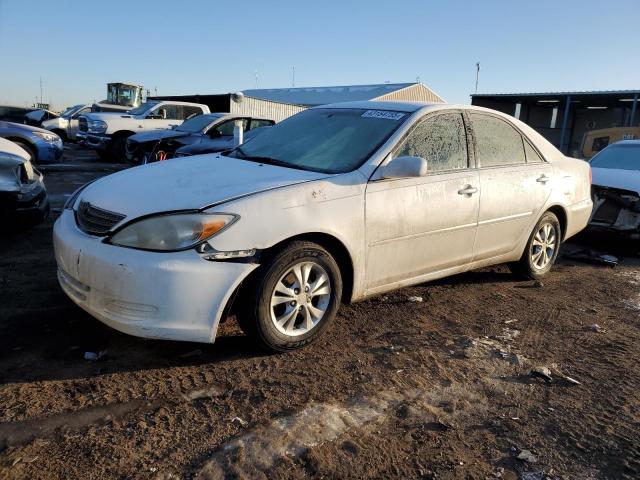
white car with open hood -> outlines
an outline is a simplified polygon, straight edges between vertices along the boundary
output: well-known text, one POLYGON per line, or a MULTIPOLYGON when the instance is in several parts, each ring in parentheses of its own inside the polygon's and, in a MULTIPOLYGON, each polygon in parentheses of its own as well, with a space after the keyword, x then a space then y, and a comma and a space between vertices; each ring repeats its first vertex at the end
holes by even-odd
POLYGON ((226 154, 203 155, 186 162, 161 162, 116 173, 86 186, 71 196, 53 231, 60 285, 73 301, 104 323, 124 332, 145 337, 213 343, 221 319, 234 312, 242 328, 262 345, 280 351, 301 347, 318 337, 329 325, 342 301, 356 301, 371 295, 492 264, 509 262, 515 272, 537 279, 548 272, 557 257, 560 242, 586 227, 592 207, 588 163, 565 157, 534 130, 510 116, 478 107, 420 103, 356 102, 311 108, 283 121, 226 154))

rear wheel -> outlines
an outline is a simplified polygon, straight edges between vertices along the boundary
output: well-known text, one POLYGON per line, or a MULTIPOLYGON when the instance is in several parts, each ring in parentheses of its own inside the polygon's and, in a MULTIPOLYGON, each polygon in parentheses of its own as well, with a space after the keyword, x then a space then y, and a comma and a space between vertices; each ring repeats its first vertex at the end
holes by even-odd
POLYGON ((562 234, 560 224, 556 215, 550 212, 546 212, 537 223, 532 232, 524 252, 520 260, 516 262, 509 264, 510 269, 516 274, 527 278, 536 279, 541 278, 550 271, 558 255, 562 234))
POLYGON ((280 252, 261 266, 245 289, 245 297, 237 315, 241 328, 261 346, 267 349, 281 352, 299 348, 317 339, 328 327, 334 318, 340 303, 342 292, 342 280, 338 266, 332 256, 323 247, 311 242, 297 241, 290 244, 280 252))

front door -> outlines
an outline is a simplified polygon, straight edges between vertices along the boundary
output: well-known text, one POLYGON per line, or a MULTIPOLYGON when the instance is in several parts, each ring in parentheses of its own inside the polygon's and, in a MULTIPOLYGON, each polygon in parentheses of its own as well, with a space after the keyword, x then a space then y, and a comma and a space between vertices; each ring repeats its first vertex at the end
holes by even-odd
POLYGON ((474 260, 481 260, 508 253, 515 249, 530 232, 551 192, 552 167, 545 162, 519 131, 503 119, 493 115, 473 112, 470 116, 474 134, 481 189, 477 236, 474 260))
POLYGON ((419 122, 394 152, 393 156, 418 156, 427 160, 428 174, 424 177, 372 181, 368 184, 366 194, 366 241, 367 249, 366 272, 366 289, 372 293, 384 286, 430 273, 465 264, 471 261, 477 224, 480 188, 477 171, 469 164, 468 145, 461 113, 450 112, 434 113, 419 122))

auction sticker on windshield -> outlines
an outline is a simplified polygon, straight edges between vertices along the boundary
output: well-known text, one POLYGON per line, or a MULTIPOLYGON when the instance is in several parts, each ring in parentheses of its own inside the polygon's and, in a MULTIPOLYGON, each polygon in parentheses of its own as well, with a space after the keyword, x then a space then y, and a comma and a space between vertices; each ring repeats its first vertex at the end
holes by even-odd
POLYGON ((404 117, 405 113, 389 111, 377 110, 368 110, 362 114, 361 117, 366 118, 376 118, 392 120, 398 120, 404 117))

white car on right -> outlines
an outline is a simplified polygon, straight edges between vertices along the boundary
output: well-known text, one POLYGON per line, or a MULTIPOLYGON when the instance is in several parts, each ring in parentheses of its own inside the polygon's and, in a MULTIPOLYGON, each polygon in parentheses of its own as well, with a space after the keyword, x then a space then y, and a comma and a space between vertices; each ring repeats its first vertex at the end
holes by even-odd
POLYGON ((593 178, 592 193, 594 206, 590 222, 590 227, 617 232, 633 238, 640 238, 640 140, 624 140, 608 146, 590 160, 593 178))

